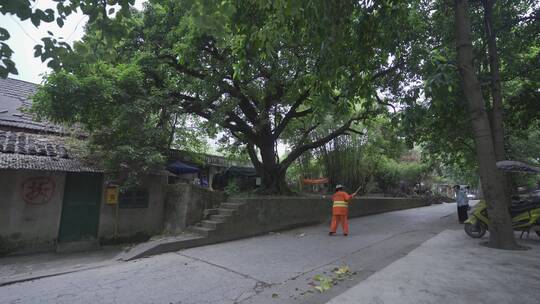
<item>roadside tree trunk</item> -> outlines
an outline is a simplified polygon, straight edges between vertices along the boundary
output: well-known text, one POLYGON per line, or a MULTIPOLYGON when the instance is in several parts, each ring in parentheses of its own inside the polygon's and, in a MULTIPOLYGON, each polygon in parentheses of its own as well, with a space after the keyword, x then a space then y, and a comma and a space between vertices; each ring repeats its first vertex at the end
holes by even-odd
POLYGON ((456 34, 458 61, 458 69, 462 79, 462 85, 467 101, 474 137, 482 187, 487 204, 490 221, 489 247, 504 249, 517 249, 510 218, 507 208, 507 198, 504 192, 504 188, 501 184, 501 174, 496 167, 496 159, 492 133, 481 90, 480 84, 474 71, 473 62, 473 51, 471 39, 471 32, 467 0, 455 0, 455 12, 456 34))
MULTIPOLYGON (((499 161, 506 160, 504 130, 504 124, 503 101, 500 77, 500 71, 495 29, 493 25, 493 8, 496 1, 494 0, 482 0, 482 4, 484 8, 484 23, 488 48, 488 52, 490 71, 491 80, 490 82, 493 101, 492 104, 491 127, 496 160, 499 161)), ((509 203, 511 183, 510 183, 508 174, 504 173, 500 175, 502 179, 501 183, 505 185, 504 189, 509 203)))

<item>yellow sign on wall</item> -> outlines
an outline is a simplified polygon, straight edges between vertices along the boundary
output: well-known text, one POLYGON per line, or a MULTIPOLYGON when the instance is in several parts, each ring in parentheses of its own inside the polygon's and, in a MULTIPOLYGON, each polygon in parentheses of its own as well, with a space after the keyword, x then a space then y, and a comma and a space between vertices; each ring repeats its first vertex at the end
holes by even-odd
POLYGON ((106 189, 106 204, 113 205, 118 204, 118 197, 119 195, 118 186, 114 185, 108 185, 106 189))

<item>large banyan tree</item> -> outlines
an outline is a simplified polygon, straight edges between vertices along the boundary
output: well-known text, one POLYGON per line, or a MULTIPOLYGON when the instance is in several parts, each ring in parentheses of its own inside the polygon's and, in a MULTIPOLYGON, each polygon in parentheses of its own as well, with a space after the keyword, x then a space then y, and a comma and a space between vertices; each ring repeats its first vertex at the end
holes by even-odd
POLYGON ((289 1, 235 0, 213 1, 177 0, 150 0, 143 11, 89 25, 83 41, 76 43, 73 51, 62 55, 62 66, 49 77, 36 99, 38 112, 58 121, 81 122, 92 130, 107 128, 107 134, 119 134, 125 147, 130 145, 130 136, 126 136, 126 129, 133 129, 138 145, 157 145, 168 137, 156 133, 170 134, 175 128, 175 117, 184 113, 194 114, 203 119, 209 127, 218 126, 226 136, 243 145, 262 180, 263 191, 269 193, 286 193, 285 171, 303 152, 324 145, 336 137, 356 131, 355 124, 385 110, 384 102, 378 94, 383 90, 382 81, 399 72, 408 50, 403 26, 409 19, 407 6, 400 1, 289 1), (280 159, 276 147, 284 137, 288 137, 289 153, 280 159), (323 137, 313 138, 311 133, 324 125, 328 129, 328 119, 333 122, 323 137), (142 140, 140 136, 151 136, 153 140, 142 140))

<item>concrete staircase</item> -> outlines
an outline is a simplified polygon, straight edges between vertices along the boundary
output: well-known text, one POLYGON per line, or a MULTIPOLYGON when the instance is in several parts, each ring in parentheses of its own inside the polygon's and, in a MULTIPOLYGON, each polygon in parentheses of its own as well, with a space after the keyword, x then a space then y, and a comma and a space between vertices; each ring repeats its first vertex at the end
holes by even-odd
POLYGON ((222 202, 218 208, 212 209, 206 209, 204 212, 204 219, 200 222, 192 226, 187 228, 185 232, 175 236, 165 237, 161 239, 146 242, 138 245, 126 252, 119 255, 116 259, 127 261, 149 256, 162 253, 177 251, 183 249, 211 244, 228 240, 239 238, 234 232, 238 222, 236 217, 240 215, 241 208, 246 204, 242 202, 222 202))
POLYGON ((200 222, 195 225, 188 228, 188 231, 192 232, 204 237, 210 237, 215 236, 220 234, 220 230, 222 230, 233 223, 234 216, 236 215, 243 204, 241 203, 224 202, 220 204, 219 208, 205 210, 206 218, 200 222))

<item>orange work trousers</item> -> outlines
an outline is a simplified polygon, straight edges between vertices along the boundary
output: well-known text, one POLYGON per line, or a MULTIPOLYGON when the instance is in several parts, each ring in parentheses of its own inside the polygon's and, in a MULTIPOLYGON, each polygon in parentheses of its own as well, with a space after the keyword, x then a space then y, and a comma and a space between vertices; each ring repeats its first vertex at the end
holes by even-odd
POLYGON ((338 225, 341 224, 344 235, 349 233, 348 216, 346 215, 332 215, 331 225, 330 230, 330 232, 335 233, 337 230, 338 225))

